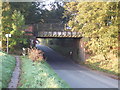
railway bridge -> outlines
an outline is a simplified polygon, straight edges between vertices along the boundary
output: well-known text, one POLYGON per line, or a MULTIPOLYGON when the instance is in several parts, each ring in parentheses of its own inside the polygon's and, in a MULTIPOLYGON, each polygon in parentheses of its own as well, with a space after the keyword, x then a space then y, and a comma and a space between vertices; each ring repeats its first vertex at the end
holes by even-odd
MULTIPOLYGON (((55 45, 62 47, 60 48, 65 50, 66 48, 70 49, 65 51, 67 51, 67 56, 70 57, 71 57, 70 55, 72 54, 72 59, 78 61, 85 61, 85 56, 84 49, 83 45, 81 41, 82 37, 82 34, 79 32, 75 31, 71 31, 69 27, 68 29, 65 24, 57 23, 46 23, 42 24, 34 24, 34 36, 40 40, 41 42, 45 42, 47 40, 48 43, 46 44, 49 46, 51 46, 51 44, 55 46, 57 46, 55 45)), ((62 53, 64 53, 63 51, 62 53)))

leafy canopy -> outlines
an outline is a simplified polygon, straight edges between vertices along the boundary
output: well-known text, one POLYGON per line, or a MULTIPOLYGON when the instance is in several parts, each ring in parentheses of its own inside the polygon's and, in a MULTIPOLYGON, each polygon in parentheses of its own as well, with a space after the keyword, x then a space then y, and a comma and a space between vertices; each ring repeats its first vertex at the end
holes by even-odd
POLYGON ((64 14, 68 17, 69 15, 70 17, 68 24, 71 28, 72 26, 72 31, 78 31, 82 33, 83 37, 85 37, 89 38, 89 42, 87 44, 87 48, 89 48, 92 52, 94 54, 104 54, 102 55, 106 56, 106 53, 110 52, 116 54, 117 56, 118 40, 118 21, 117 21, 119 17, 118 16, 118 10, 120 10, 120 8, 118 6, 119 3, 117 2, 78 2, 70 2, 66 4, 65 7, 66 10, 64 14))

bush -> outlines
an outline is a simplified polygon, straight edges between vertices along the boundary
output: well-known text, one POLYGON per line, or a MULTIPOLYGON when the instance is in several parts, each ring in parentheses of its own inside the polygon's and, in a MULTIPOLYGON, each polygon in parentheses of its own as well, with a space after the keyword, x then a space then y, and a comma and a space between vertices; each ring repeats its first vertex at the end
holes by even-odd
POLYGON ((31 48, 33 49, 28 49, 28 55, 29 59, 33 60, 33 62, 36 61, 42 61, 44 59, 43 56, 44 53, 42 51, 35 48, 31 48))

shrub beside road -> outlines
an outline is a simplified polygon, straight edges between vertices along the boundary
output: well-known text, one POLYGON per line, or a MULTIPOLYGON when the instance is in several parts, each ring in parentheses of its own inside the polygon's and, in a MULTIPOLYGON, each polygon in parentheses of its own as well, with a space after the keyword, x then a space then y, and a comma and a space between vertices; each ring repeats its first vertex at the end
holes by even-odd
POLYGON ((0 88, 7 88, 9 82, 10 82, 12 75, 15 65, 16 62, 15 57, 12 56, 2 52, 0 52, 0 88))

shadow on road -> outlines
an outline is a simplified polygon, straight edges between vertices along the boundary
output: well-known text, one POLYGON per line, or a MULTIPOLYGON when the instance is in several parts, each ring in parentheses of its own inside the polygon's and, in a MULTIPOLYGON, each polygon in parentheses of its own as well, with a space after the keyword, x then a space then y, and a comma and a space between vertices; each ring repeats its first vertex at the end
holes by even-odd
MULTIPOLYGON (((37 48, 41 50, 45 53, 45 57, 48 59, 46 61, 56 70, 77 70, 78 69, 79 71, 78 66, 79 68, 78 64, 75 63, 70 59, 66 57, 61 55, 50 48, 46 46, 41 45, 37 48)), ((81 68, 81 70, 85 70, 87 69, 81 68)))
POLYGON ((74 63, 72 60, 65 57, 57 53, 50 48, 46 46, 41 45, 37 48, 41 50, 45 53, 45 57, 47 57, 47 61, 57 74, 71 86, 71 88, 118 88, 118 80, 113 79, 109 77, 103 75, 92 71, 86 68, 81 66, 81 65, 74 63))

